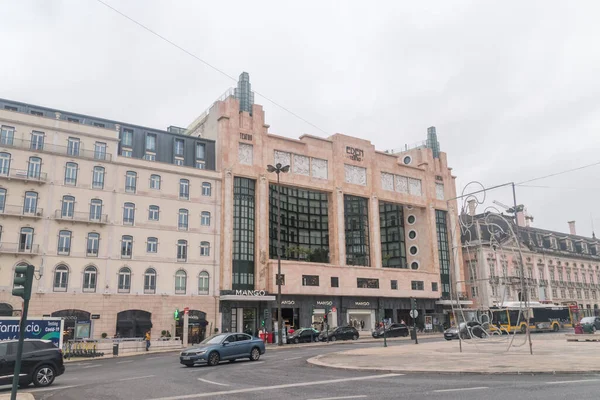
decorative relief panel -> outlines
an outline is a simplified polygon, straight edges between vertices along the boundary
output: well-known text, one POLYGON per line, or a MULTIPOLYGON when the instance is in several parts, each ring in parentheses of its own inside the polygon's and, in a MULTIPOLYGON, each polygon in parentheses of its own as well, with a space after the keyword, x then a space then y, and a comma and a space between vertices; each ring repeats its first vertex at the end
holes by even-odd
POLYGON ((420 196, 422 195, 421 180, 412 178, 408 178, 409 190, 410 195, 420 196))
POLYGON ((253 165, 253 145, 249 144, 241 143, 239 143, 238 154, 238 159, 240 164, 251 165, 253 165))
POLYGON ((312 177, 322 179, 328 179, 328 161, 323 159, 313 158, 311 158, 311 171, 312 177))
POLYGON ((274 153, 274 164, 275 166, 279 162, 282 166, 291 165, 291 154, 288 152, 283 152, 275 150, 274 153))
POLYGON ((392 191, 394 190, 394 175, 389 173, 381 172, 381 185, 383 190, 387 190, 392 191))
POLYGON ((367 172, 366 168, 350 165, 344 164, 345 172, 345 182, 365 186, 367 185, 367 172))
POLYGON ((296 174, 308 176, 310 172, 309 169, 309 157, 308 157, 295 154, 294 153, 293 158, 292 172, 296 174))
POLYGON ((395 175, 395 190, 396 192, 408 194, 408 178, 403 176, 395 175))
POLYGON ((444 185, 439 183, 436 183, 435 185, 436 198, 439 200, 444 200, 444 185))

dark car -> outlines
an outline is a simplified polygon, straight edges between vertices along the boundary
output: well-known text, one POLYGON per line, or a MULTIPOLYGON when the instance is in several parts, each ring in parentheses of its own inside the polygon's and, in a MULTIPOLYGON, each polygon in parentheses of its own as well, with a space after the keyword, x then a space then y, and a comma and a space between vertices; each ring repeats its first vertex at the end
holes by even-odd
POLYGON ((349 326, 345 326, 343 327, 338 327, 328 332, 324 331, 319 335, 319 340, 322 341, 351 340, 357 340, 359 337, 359 333, 356 328, 349 326))
MULTIPOLYGON (((32 383, 38 387, 43 387, 51 385, 57 376, 63 374, 65 370, 62 351, 50 341, 44 340, 24 340, 22 360, 19 383, 20 386, 26 386, 32 383)), ((17 352, 18 340, 8 340, 0 342, 0 385, 7 385, 12 383, 17 352)))
MULTIPOLYGON (((409 328, 404 324, 396 323, 391 325, 385 329, 385 337, 405 337, 409 335, 409 328)), ((384 338, 384 328, 379 328, 372 333, 373 338, 384 338)))
POLYGON ((260 339, 244 333, 224 333, 209 337, 195 347, 182 351, 180 355, 180 363, 187 367, 191 367, 200 363, 205 363, 212 367, 218 365, 221 360, 228 360, 233 363, 236 359, 247 358, 253 361, 258 361, 261 355, 265 353, 265 343, 260 339))
MULTIPOLYGON (((479 322, 472 321, 465 323, 460 323, 460 339, 469 339, 474 336, 474 337, 483 338, 487 336, 484 328, 479 322)), ((444 332, 444 337, 446 340, 459 339, 459 328, 455 327, 451 327, 444 332)))
POLYGON ((580 324, 585 327, 584 328, 585 330, 586 325, 589 325, 589 331, 594 332, 595 332, 600 329, 600 317, 585 317, 581 319, 580 324))
POLYGON ((318 340, 320 333, 318 330, 311 328, 301 328, 294 331, 294 333, 288 338, 288 342, 297 344, 298 343, 302 343, 315 342, 318 340))

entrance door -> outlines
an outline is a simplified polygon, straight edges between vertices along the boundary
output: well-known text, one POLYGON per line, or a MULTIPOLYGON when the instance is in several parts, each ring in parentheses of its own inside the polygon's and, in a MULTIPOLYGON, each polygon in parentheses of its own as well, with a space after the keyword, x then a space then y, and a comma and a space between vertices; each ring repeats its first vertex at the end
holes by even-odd
POLYGON ((257 321, 257 312, 256 308, 243 308, 243 332, 252 336, 257 336, 258 332, 257 321))

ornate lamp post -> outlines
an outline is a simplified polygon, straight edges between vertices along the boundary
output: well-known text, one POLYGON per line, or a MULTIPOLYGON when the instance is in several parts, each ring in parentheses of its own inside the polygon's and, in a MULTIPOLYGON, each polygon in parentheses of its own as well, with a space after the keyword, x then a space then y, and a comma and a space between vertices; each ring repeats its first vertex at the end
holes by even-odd
POLYGON ((278 261, 277 276, 276 280, 278 289, 277 297, 278 317, 278 346, 283 346, 282 337, 282 326, 281 303, 281 287, 282 283, 281 274, 281 254, 280 237, 281 231, 280 222, 281 218, 280 209, 280 173, 286 173, 290 170, 290 165, 283 166, 279 162, 275 166, 271 165, 266 166, 269 173, 277 173, 277 259, 278 261))

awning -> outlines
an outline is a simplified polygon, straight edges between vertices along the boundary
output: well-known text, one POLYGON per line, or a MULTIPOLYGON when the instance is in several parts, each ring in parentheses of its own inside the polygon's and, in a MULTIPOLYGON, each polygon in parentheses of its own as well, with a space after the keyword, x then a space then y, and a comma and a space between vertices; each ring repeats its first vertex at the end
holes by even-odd
POLYGON ((233 295, 223 295, 225 296, 220 296, 220 301, 251 301, 255 302, 266 301, 275 301, 277 297, 273 295, 255 296, 233 295))

